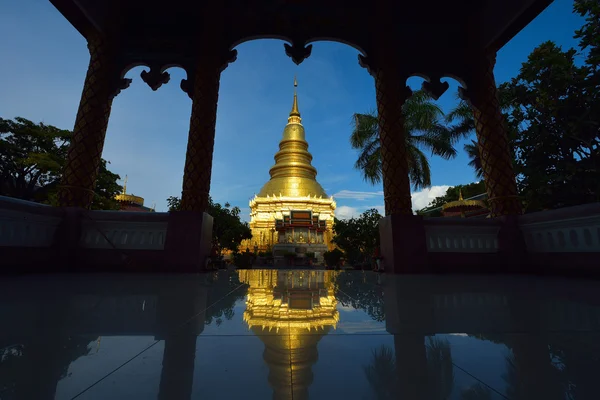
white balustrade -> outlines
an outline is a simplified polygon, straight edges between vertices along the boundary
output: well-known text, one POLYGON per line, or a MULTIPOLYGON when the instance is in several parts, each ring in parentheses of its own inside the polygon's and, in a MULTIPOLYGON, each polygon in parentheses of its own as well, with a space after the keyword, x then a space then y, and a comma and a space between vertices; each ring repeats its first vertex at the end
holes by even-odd
POLYGON ((597 204, 573 207, 566 209, 547 211, 521 216, 520 227, 523 233, 529 252, 536 253, 575 252, 600 252, 600 208, 597 204), (596 211, 593 213, 584 213, 580 211, 596 211), (598 208, 598 210, 589 210, 592 208, 598 208))
POLYGON ((167 229, 167 221, 165 217, 163 220, 150 221, 110 220, 84 220, 82 223, 82 232, 80 244, 82 248, 103 249, 110 249, 114 248, 121 249, 144 250, 163 250, 165 242, 167 229))
POLYGON ((56 229, 61 221, 61 218, 52 207, 27 201, 0 196, 0 246, 13 247, 50 247, 52 243, 56 229))
POLYGON ((453 219, 434 218, 425 220, 425 227, 427 246, 428 252, 446 252, 469 253, 493 253, 498 251, 498 240, 497 238, 500 225, 494 221, 481 220, 471 221, 464 219, 459 220, 453 219))

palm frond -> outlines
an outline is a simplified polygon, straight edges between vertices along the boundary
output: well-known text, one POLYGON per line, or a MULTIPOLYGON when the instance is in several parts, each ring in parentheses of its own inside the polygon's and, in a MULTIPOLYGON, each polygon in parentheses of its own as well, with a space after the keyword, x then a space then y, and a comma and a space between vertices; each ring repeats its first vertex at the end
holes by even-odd
POLYGON ((379 133, 379 128, 377 115, 372 111, 365 114, 354 114, 353 119, 353 130, 349 140, 353 149, 361 149, 367 143, 374 139, 378 139, 379 133))
POLYGON ((476 141, 472 140, 471 143, 464 144, 464 148, 470 160, 468 164, 471 167, 475 170, 476 177, 483 180, 484 175, 478 145, 476 141))
POLYGON ((414 145, 424 150, 430 151, 434 155, 439 156, 447 160, 453 158, 457 155, 457 151, 453 146, 449 135, 445 134, 427 133, 428 134, 409 136, 408 141, 414 145))
POLYGON ((409 178, 414 190, 418 190, 432 186, 431 185, 431 172, 429 163, 425 154, 418 148, 413 145, 410 145, 407 150, 409 178))

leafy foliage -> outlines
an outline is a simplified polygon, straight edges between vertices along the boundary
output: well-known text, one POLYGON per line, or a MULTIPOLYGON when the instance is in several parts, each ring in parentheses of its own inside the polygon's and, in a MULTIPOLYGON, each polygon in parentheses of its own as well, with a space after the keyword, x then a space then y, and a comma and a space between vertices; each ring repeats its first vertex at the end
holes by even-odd
MULTIPOLYGON (((24 118, 18 117, 13 120, 0 118, 0 195, 41 202, 56 205, 58 187, 72 136, 72 132, 41 123, 37 124, 24 118)), ((107 161, 101 160, 93 202, 91 209, 119 209, 119 204, 114 200, 114 196, 122 191, 122 187, 116 182, 121 178, 107 169, 107 161)))
POLYGON ((379 221, 382 217, 376 209, 370 209, 362 213, 360 217, 346 220, 335 219, 333 227, 334 234, 332 242, 344 252, 349 263, 364 262, 372 257, 376 248, 379 246, 379 232, 378 227, 379 221))
POLYGON ((332 267, 340 266, 339 265, 343 256, 344 255, 342 251, 336 248, 330 251, 327 251, 323 254, 324 260, 327 266, 332 267))
POLYGON ((462 190, 462 197, 466 199, 486 192, 486 189, 484 181, 472 183, 465 185, 459 185, 449 188, 443 196, 436 197, 428 206, 416 212, 419 215, 438 216, 442 215, 440 209, 430 213, 428 211, 438 208, 451 201, 455 201, 459 199, 459 195, 462 190))
POLYGON ((600 99, 597 86, 592 91, 589 67, 575 65, 576 49, 564 50, 552 42, 544 42, 531 53, 517 77, 502 86, 511 100, 512 106, 508 114, 509 123, 521 127, 515 140, 517 180, 520 193, 524 196, 529 211, 575 205, 600 200, 599 148, 600 144, 599 126, 600 114, 600 99))
MULTIPOLYGON (((464 136, 462 131, 451 129, 446 125, 443 112, 439 106, 435 104, 430 96, 425 91, 417 91, 403 104, 403 111, 405 118, 405 130, 409 172, 410 180, 415 190, 431 186, 431 171, 426 151, 446 159, 454 158, 457 153, 453 145, 457 139, 464 136)), ((353 118, 353 129, 350 139, 351 147, 359 150, 359 156, 355 164, 355 168, 362 171, 364 179, 374 185, 382 181, 382 165, 378 118, 374 111, 363 114, 355 114, 353 118)))
MULTIPOLYGON (((579 40, 579 50, 573 48, 565 50, 551 41, 540 44, 529 56, 518 75, 498 88, 499 100, 505 116, 509 141, 514 152, 513 156, 519 194, 525 199, 526 211, 537 211, 600 201, 600 4, 595 0, 574 0, 574 12, 586 19, 584 25, 574 33, 579 40), (582 52, 586 55, 583 63, 577 61, 582 52)), ((449 122, 458 122, 453 129, 466 133, 474 129, 474 122, 466 104, 462 103, 446 117, 449 122)), ((464 146, 478 177, 481 177, 481 163, 475 142, 464 146)))
POLYGON ((209 289, 207 303, 212 305, 205 310, 205 322, 208 326, 214 320, 216 325, 220 326, 224 319, 231 320, 235 314, 234 308, 237 302, 245 298, 246 294, 246 290, 241 290, 241 286, 248 286, 241 283, 237 274, 231 274, 221 271, 217 271, 207 276, 207 282, 209 289))
MULTIPOLYGON (((228 203, 222 205, 213 201, 210 197, 207 213, 213 217, 213 221, 212 244, 214 253, 219 254, 224 250, 236 251, 244 239, 249 239, 253 236, 247 222, 242 222, 240 218, 240 207, 233 207, 228 203)), ((176 211, 181 209, 181 201, 179 197, 170 196, 167 200, 169 211, 176 211)))
POLYGON ((343 306, 350 306, 356 309, 362 310, 368 314, 373 320, 380 322, 385 321, 385 314, 383 294, 383 287, 377 283, 377 275, 373 273, 367 273, 360 271, 345 271, 336 276, 335 280, 336 288, 336 297, 343 306))

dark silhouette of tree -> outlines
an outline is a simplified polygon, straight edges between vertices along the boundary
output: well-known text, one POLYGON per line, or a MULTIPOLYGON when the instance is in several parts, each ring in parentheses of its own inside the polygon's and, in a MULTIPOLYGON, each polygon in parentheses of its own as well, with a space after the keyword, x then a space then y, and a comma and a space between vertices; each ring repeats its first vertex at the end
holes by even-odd
MULTIPOLYGON (((36 124, 24 118, 18 117, 13 120, 4 119, 0 118, 0 195, 49 204, 56 205, 58 187, 73 132, 42 123, 36 124)), ((102 158, 97 179, 94 198, 91 208, 101 210, 119 210, 119 203, 113 198, 124 189, 116 182, 121 178, 107 169, 107 161, 102 158)))

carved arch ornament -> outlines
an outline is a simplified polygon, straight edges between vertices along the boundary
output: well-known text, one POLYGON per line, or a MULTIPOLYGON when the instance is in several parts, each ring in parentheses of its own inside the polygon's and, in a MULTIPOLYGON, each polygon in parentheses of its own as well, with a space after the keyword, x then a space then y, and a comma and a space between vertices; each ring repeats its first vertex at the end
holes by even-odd
MULTIPOLYGON (((434 100, 438 100, 449 88, 449 83, 441 80, 446 78, 455 80, 459 84, 458 93, 460 98, 466 101, 468 90, 468 83, 472 81, 473 70, 471 66, 467 67, 463 64, 454 62, 449 64, 447 68, 441 69, 438 62, 432 62, 431 66, 425 65, 421 65, 412 70, 401 68, 397 72, 406 80, 415 76, 424 79, 420 89, 431 95, 434 100)), ((373 56, 364 56, 359 53, 358 58, 359 65, 367 70, 370 75, 375 77, 378 68, 380 68, 380 64, 373 56)))
POLYGON ((154 91, 158 90, 162 85, 170 82, 170 75, 167 69, 174 67, 182 68, 186 72, 187 78, 182 79, 180 85, 181 89, 191 98, 191 90, 196 72, 198 62, 206 63, 207 66, 212 65, 221 73, 230 63, 235 61, 237 57, 237 50, 226 50, 215 56, 212 56, 208 53, 202 54, 197 57, 176 57, 181 59, 177 62, 170 58, 151 62, 137 61, 133 61, 126 63, 122 62, 120 69, 120 80, 128 84, 124 87, 128 87, 132 80, 124 77, 131 69, 140 66, 148 67, 148 71, 145 70, 140 73, 142 80, 154 91))

